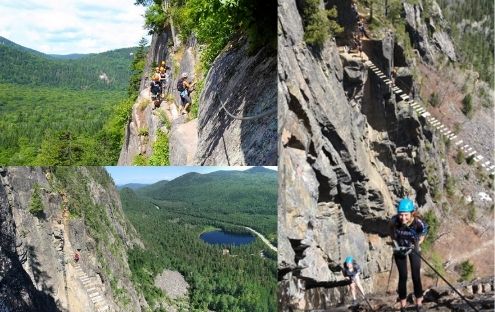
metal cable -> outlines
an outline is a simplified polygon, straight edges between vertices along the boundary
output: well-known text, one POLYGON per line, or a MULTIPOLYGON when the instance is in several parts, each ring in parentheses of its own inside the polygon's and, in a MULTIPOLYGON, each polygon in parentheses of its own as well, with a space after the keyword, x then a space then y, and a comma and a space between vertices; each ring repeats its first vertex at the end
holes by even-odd
POLYGON ((431 265, 422 257, 420 253, 413 249, 412 252, 421 258, 421 260, 427 264, 437 275, 463 299, 474 311, 479 312, 479 310, 469 301, 452 285, 431 265))
POLYGON ((221 107, 226 113, 226 114, 232 118, 239 120, 252 120, 261 118, 269 115, 273 113, 277 112, 277 107, 274 108, 257 115, 251 116, 241 117, 234 115, 228 111, 225 107, 226 102, 219 102, 221 103, 221 107))

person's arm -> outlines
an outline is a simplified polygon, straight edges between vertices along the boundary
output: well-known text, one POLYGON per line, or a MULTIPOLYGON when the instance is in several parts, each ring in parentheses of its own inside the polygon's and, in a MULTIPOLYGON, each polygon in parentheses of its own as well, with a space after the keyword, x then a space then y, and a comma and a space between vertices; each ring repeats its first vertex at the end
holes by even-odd
POLYGON ((342 273, 345 279, 350 280, 351 278, 348 274, 348 273, 345 268, 342 268, 342 273))
POLYGON ((425 238, 425 236, 423 235, 419 237, 418 245, 419 244, 420 246, 423 242, 425 238))
POLYGON ((418 231, 417 231, 419 235, 418 241, 418 245, 421 245, 423 242, 428 232, 428 225, 423 221, 419 219, 418 220, 418 231))

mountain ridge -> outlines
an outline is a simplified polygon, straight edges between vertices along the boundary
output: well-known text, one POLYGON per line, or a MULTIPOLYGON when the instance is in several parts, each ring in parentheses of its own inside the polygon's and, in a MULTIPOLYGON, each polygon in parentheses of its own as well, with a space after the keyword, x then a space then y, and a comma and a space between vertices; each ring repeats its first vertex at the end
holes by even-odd
POLYGON ((0 36, 0 82, 28 85, 47 86, 59 86, 74 89, 108 89, 125 90, 128 85, 132 55, 138 47, 123 48, 106 51, 101 53, 58 55, 50 55, 25 47, 0 36))

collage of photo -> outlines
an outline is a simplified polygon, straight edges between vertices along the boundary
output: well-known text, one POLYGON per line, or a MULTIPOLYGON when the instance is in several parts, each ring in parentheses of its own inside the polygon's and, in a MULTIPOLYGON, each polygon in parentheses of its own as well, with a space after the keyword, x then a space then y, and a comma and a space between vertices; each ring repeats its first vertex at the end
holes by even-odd
POLYGON ((123 0, 26 0, 22 2, 0 1, 0 268, 0 312, 316 312, 495 311, 495 157, 494 2, 490 0, 123 0))

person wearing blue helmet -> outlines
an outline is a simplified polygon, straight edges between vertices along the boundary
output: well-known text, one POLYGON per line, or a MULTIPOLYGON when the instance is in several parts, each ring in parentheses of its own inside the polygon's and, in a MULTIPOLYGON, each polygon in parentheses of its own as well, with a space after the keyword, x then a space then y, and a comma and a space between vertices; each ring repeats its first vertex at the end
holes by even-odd
POLYGON ((416 302, 416 311, 422 311, 423 292, 420 273, 421 267, 421 258, 419 257, 420 249, 419 247, 424 240, 428 230, 427 224, 420 219, 419 215, 415 210, 414 204, 412 200, 408 198, 402 198, 397 206, 397 214, 391 218, 391 236, 395 244, 394 253, 394 257, 399 273, 398 291, 400 302, 401 312, 405 311, 407 294, 407 259, 409 258, 416 302))
POLYGON ((345 258, 342 270, 344 277, 350 281, 349 288, 353 298, 352 303, 354 306, 356 303, 356 286, 358 287, 362 294, 364 294, 363 288, 361 285, 359 275, 361 270, 358 264, 354 260, 352 256, 349 256, 345 258))

